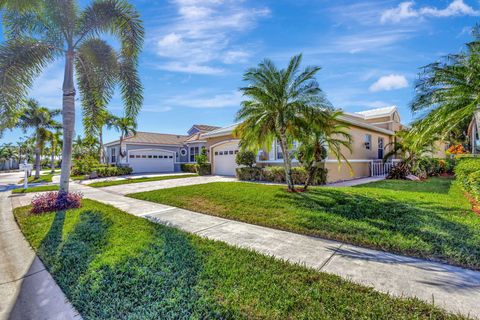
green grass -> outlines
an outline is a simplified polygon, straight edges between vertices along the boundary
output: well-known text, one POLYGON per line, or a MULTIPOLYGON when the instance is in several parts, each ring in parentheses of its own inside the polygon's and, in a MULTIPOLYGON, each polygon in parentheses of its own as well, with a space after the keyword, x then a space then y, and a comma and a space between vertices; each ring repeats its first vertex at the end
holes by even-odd
MULTIPOLYGON (((55 174, 59 173, 59 171, 55 171, 54 173, 41 174, 38 179, 35 179, 34 172, 32 172, 32 176, 28 177, 28 182, 31 183, 47 183, 52 182, 52 178, 55 174)), ((18 183, 23 183, 24 181, 23 177, 18 183)))
POLYGON ((383 181, 357 187, 343 188, 324 187, 312 188, 308 193, 287 193, 284 186, 277 186, 248 183, 214 183, 145 192, 129 195, 135 198, 161 203, 236 220, 304 234, 338 240, 367 247, 455 264, 480 270, 480 217, 471 211, 470 205, 451 178, 433 178, 425 182, 383 181))
POLYGON ((58 191, 59 189, 59 185, 44 185, 46 186, 42 186, 30 187, 26 189, 22 188, 15 189, 11 192, 15 194, 22 193, 31 193, 35 192, 54 191, 58 191))
POLYGON ((27 207, 15 209, 15 216, 24 234, 68 298, 85 319, 318 319, 335 318, 352 319, 407 318, 436 319, 457 318, 418 300, 394 298, 365 287, 343 280, 339 277, 318 272, 246 250, 240 249, 192 235, 127 214, 111 206, 88 200, 83 200, 83 208, 40 215, 30 215, 27 207))
POLYGON ((174 175, 162 176, 154 177, 136 178, 121 180, 97 182, 89 184, 88 185, 88 186, 95 187, 103 187, 119 185, 135 183, 166 180, 184 178, 199 176, 196 174, 187 174, 185 175, 174 175))

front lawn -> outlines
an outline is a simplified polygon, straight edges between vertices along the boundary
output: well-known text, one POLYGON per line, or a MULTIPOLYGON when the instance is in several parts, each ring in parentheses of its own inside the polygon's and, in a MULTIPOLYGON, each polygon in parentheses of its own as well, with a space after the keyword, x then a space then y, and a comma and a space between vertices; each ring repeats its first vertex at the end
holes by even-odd
POLYGON ((12 193, 18 194, 19 193, 31 193, 35 192, 54 191, 58 191, 59 189, 59 185, 46 185, 44 186, 30 187, 26 189, 22 188, 18 188, 13 190, 12 193))
POLYGON ((129 195, 136 198, 161 203, 227 218, 289 231, 343 241, 363 246, 414 256, 438 260, 480 270, 480 217, 472 212, 470 205, 451 178, 433 178, 425 182, 395 181, 382 181, 361 186, 346 188, 320 187, 313 188, 307 193, 287 193, 284 186, 278 186, 236 182, 230 183, 214 183, 145 192, 129 195))
POLYGON ((120 180, 105 181, 88 184, 88 186, 95 187, 103 187, 119 185, 135 183, 166 180, 184 178, 199 176, 196 174, 187 174, 185 175, 171 175, 165 176, 151 177, 139 178, 135 178, 120 180))
MULTIPOLYGON (((41 174, 38 179, 35 179, 34 172, 31 173, 33 174, 29 177, 28 178, 28 182, 31 183, 47 183, 52 182, 52 179, 55 174, 59 173, 59 171, 55 171, 57 172, 51 173, 41 174)), ((18 183, 23 183, 24 181, 23 177, 18 183)))
POLYGON ((83 208, 40 215, 30 215, 27 207, 15 209, 15 216, 24 234, 68 298, 85 319, 301 319, 339 318, 348 319, 412 318, 431 319, 461 318, 445 313, 420 300, 393 298, 366 287, 354 284, 338 277, 284 262, 253 252, 195 236, 127 214, 113 207, 89 200, 83 200, 83 208))

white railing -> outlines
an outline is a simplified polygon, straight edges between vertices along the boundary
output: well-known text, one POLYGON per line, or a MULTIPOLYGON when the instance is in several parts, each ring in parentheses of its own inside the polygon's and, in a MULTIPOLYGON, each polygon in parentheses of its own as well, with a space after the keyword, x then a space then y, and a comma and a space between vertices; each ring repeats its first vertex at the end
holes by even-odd
POLYGON ((381 160, 372 160, 370 163, 370 176, 375 177, 379 177, 388 175, 393 167, 401 160, 395 159, 384 162, 381 160))

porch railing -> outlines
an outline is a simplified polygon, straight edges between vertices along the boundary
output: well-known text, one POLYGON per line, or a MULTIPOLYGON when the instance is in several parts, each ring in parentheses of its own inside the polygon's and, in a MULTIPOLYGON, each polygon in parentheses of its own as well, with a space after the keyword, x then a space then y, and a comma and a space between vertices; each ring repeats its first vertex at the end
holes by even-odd
POLYGON ((379 177, 388 175, 394 166, 400 162, 402 160, 395 159, 384 162, 381 160, 372 160, 369 165, 370 169, 370 176, 375 177, 379 177))

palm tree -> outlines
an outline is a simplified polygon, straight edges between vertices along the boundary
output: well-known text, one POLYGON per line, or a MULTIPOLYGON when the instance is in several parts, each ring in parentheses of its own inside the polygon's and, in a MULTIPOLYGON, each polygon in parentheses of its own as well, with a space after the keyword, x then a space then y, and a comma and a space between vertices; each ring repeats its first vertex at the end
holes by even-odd
POLYGON ((301 73, 299 69, 303 55, 298 55, 291 58, 287 69, 278 69, 271 60, 266 59, 255 68, 248 69, 243 77, 249 86, 240 89, 246 98, 241 104, 241 108, 237 114, 237 120, 242 122, 237 127, 234 134, 241 139, 240 145, 244 148, 255 150, 272 145, 273 141, 277 140, 282 151, 287 185, 290 191, 294 191, 293 179, 291 174, 292 158, 290 151, 293 141, 299 136, 301 131, 308 127, 310 123, 316 119, 320 119, 326 116, 326 112, 332 108, 330 104, 323 95, 315 78, 316 73, 321 69, 316 66, 307 67, 301 73))
MULTIPOLYGON (((478 67, 480 60, 480 26, 475 26, 473 33, 474 40, 466 45, 466 50, 456 54, 451 54, 444 57, 439 61, 425 66, 416 85, 416 95, 411 105, 412 112, 421 113, 427 111, 416 126, 411 130, 421 137, 427 137, 438 133, 444 139, 449 133, 470 120, 476 114, 480 115, 480 71, 478 67)), ((474 150, 475 141, 471 141, 474 150)))
POLYGON ((347 158, 344 154, 344 151, 352 151, 352 138, 348 131, 348 126, 340 122, 338 118, 344 113, 340 111, 330 111, 322 121, 313 122, 306 130, 300 139, 301 143, 297 151, 297 155, 300 162, 305 168, 307 172, 307 177, 303 187, 305 192, 316 176, 319 169, 325 170, 325 163, 328 153, 331 153, 337 160, 340 166, 343 159, 350 168, 352 168, 347 158))
POLYGON ((12 161, 19 158, 17 157, 19 156, 18 149, 14 147, 12 143, 6 143, 1 146, 0 147, 0 160, 2 163, 2 169, 8 170, 12 168, 12 161))
POLYGON ((60 110, 50 110, 47 108, 40 106, 38 102, 34 99, 30 99, 26 102, 26 106, 20 116, 17 125, 25 131, 30 128, 34 129, 35 141, 35 179, 40 178, 40 160, 43 150, 45 141, 47 140, 50 134, 50 129, 59 129, 61 124, 54 120, 54 117, 60 114, 60 110))
POLYGON ((51 169, 51 173, 54 173, 55 169, 55 158, 57 157, 60 147, 61 149, 62 138, 61 140, 62 135, 61 131, 57 129, 55 132, 51 132, 48 137, 49 144, 50 144, 51 164, 50 163, 51 169))
POLYGON ((60 191, 68 192, 75 121, 75 96, 74 69, 77 76, 77 81, 82 97, 82 106, 93 105, 92 109, 83 116, 93 117, 105 107, 107 101, 111 98, 114 88, 119 85, 125 105, 125 113, 134 118, 139 112, 142 102, 142 88, 137 72, 138 58, 143 42, 144 32, 138 12, 125 0, 96 0, 82 9, 76 0, 51 0, 47 1, 35 0, 26 1, 4 0, 0 2, 4 9, 3 17, 6 42, 0 46, 0 128, 10 127, 18 111, 18 104, 26 95, 34 80, 46 66, 59 58, 64 58, 63 103, 62 109, 63 131, 62 168, 60 183, 60 191), (106 41, 99 39, 100 35, 106 33, 120 41, 120 49, 117 53, 106 41))
POLYGON ((132 135, 136 134, 137 125, 136 120, 127 116, 125 117, 118 117, 112 116, 107 124, 107 128, 112 129, 112 128, 116 130, 120 133, 120 155, 122 158, 126 156, 126 150, 122 150, 123 146, 122 145, 125 138, 132 135))

